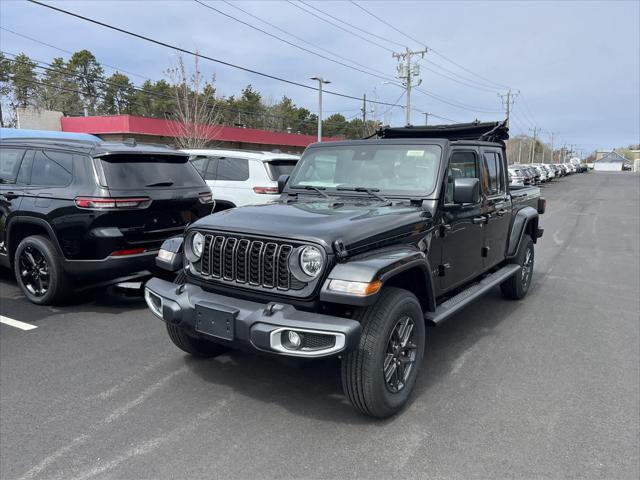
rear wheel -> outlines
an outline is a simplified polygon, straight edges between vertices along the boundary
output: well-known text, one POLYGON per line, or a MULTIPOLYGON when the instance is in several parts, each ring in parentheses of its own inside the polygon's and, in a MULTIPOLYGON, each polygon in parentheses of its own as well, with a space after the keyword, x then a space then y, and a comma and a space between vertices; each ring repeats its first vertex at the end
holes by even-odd
POLYGON ((15 252, 14 259, 14 272, 18 283, 27 299, 35 304, 48 305, 60 302, 66 298, 69 291, 70 282, 62 267, 62 262, 52 243, 47 237, 36 235, 27 237, 20 242, 15 252))
POLYGON ((382 292, 376 303, 359 311, 356 317, 362 324, 362 333, 358 348, 343 357, 341 366, 342 380, 344 392, 355 408, 367 415, 379 418, 385 418, 395 414, 405 406, 412 392, 423 356, 425 345, 425 323, 419 302, 413 294, 403 289, 387 287, 382 292))
POLYGON ((534 244, 530 235, 525 234, 518 254, 512 262, 522 267, 511 277, 500 285, 503 295, 507 298, 517 300, 525 297, 530 287, 532 279, 534 264, 534 244))

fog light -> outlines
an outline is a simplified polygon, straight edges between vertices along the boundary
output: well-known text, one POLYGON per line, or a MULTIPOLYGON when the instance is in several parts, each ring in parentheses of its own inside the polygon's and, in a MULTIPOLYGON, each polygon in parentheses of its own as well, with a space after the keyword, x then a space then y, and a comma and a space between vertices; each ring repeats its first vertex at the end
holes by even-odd
POLYGON ((287 346, 291 348, 296 349, 300 348, 302 342, 302 338, 301 337, 297 332, 290 330, 289 330, 287 334, 288 340, 288 344, 287 346))

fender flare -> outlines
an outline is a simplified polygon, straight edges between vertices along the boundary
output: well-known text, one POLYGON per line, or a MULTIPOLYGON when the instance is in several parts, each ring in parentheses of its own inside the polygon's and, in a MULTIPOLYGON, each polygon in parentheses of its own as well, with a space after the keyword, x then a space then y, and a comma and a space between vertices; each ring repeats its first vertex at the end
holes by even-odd
POLYGON ((413 269, 418 269, 424 279, 426 287, 426 298, 420 299, 429 311, 435 310, 435 293, 431 267, 425 253, 414 247, 406 245, 388 247, 367 253, 335 265, 325 280, 320 293, 320 300, 326 302, 358 306, 372 305, 376 300, 380 292, 364 297, 360 297, 334 292, 328 289, 329 282, 334 279, 339 280, 370 283, 377 280, 382 281, 383 285, 392 279, 403 273, 413 269))
POLYGON ((506 258, 512 258, 516 256, 525 233, 529 233, 536 244, 538 236, 536 233, 538 229, 539 214, 537 210, 532 207, 527 206, 519 210, 514 217, 509 236, 506 258))
MULTIPOLYGON (((6 226, 6 237, 7 253, 13 253, 17 247, 17 245, 13 245, 12 235, 12 231, 16 224, 23 224, 27 223, 41 227, 47 232, 48 236, 57 252, 62 257, 60 258, 65 259, 64 254, 61 248, 56 235, 52 227, 46 220, 37 217, 16 215, 10 218, 6 226)), ((13 258, 9 260, 13 263, 13 258)), ((13 255, 7 255, 10 257, 13 255)))

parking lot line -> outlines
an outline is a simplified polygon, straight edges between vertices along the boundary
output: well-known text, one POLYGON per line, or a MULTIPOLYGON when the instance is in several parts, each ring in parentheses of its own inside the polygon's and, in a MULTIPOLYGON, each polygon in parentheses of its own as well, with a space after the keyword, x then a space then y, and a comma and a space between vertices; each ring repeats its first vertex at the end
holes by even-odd
POLYGON ((27 323, 12 319, 5 316, 0 315, 0 323, 8 325, 25 331, 35 329, 37 328, 37 326, 27 323))

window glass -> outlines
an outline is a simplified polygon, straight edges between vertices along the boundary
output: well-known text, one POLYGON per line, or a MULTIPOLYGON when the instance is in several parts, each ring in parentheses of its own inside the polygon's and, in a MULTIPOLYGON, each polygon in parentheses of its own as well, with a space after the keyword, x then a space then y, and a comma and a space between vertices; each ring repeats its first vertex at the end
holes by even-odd
POLYGON ((266 168, 270 179, 272 180, 276 180, 282 175, 290 175, 297 163, 297 160, 290 160, 273 160, 265 163, 266 168))
POLYGON ((24 153, 24 149, 2 148, 0 151, 0 183, 14 183, 17 175, 20 164, 20 161, 24 153))
POLYGON ((31 179, 31 185, 59 187, 68 185, 72 179, 72 155, 64 154, 58 154, 58 152, 49 152, 37 151, 34 158, 31 179), (50 155, 56 158, 55 161, 50 155))
POLYGON ((506 192, 505 179, 504 181, 503 165, 502 154, 497 152, 494 153, 496 164, 497 186, 499 194, 506 192))
POLYGON ((25 155, 21 164, 16 183, 23 185, 28 185, 30 182, 31 173, 32 169, 33 161, 35 154, 35 150, 29 150, 25 155))
POLYGON ((495 195, 499 190, 497 173, 496 164, 496 154, 493 152, 484 152, 484 163, 485 167, 483 177, 483 184, 485 191, 489 195, 495 195))
POLYGON ((129 189, 175 187, 201 187, 204 183, 202 177, 185 156, 179 155, 114 154, 106 156, 100 158, 108 187, 116 189, 129 189))
POLYGON ((249 179, 249 163, 247 159, 225 158, 220 158, 218 162, 217 175, 216 173, 217 180, 226 181, 244 181, 249 179))
POLYGON ((292 188, 310 185, 330 189, 336 189, 341 186, 348 187, 377 188, 383 193, 394 195, 427 195, 434 190, 441 154, 441 147, 434 145, 391 145, 372 144, 368 145, 336 146, 329 145, 317 148, 310 148, 304 153, 299 166, 294 170, 290 184, 292 188))
POLYGON ((189 158, 192 164, 200 174, 204 177, 204 171, 208 157, 204 156, 194 156, 189 158))
POLYGON ((217 176, 218 158, 211 158, 206 168, 206 171, 204 176, 205 180, 216 180, 217 176))
POLYGON ((456 178, 479 178, 476 156, 473 152, 467 152, 459 151, 452 154, 449 164, 447 176, 447 186, 445 194, 445 203, 453 203, 453 183, 456 178))

